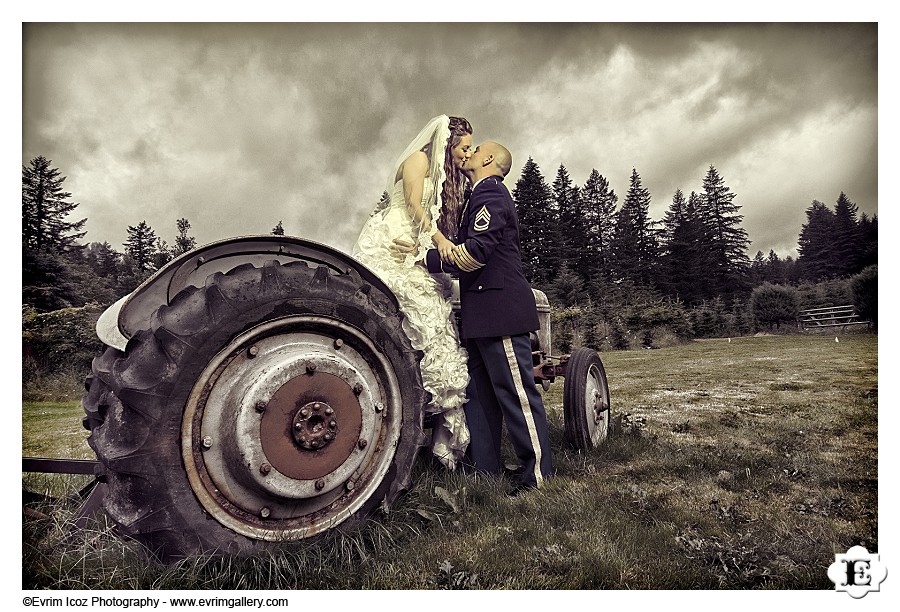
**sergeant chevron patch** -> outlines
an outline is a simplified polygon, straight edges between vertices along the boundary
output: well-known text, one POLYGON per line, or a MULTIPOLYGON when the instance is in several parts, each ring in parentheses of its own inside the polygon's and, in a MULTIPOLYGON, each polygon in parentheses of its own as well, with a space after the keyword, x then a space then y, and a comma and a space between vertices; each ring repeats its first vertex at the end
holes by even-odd
POLYGON ((483 231, 489 228, 491 216, 485 205, 477 213, 475 218, 475 222, 473 228, 477 231, 483 231))

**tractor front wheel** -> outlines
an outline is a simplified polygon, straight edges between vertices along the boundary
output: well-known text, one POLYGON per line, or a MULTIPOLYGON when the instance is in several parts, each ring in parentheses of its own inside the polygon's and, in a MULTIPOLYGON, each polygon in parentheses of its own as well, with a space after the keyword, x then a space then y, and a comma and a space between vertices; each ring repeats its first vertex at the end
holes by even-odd
POLYGON ((565 438, 575 449, 589 449, 595 447, 605 440, 608 434, 610 418, 610 394, 604 367, 596 351, 584 347, 576 349, 570 356, 566 368, 564 388, 564 406, 565 438))

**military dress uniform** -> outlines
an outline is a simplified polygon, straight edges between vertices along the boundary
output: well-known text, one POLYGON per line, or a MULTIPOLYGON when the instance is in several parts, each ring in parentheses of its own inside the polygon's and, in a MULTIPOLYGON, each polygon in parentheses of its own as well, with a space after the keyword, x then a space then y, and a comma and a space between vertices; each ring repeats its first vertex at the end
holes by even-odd
POLYGON ((553 472, 545 411, 540 394, 535 386, 529 333, 540 328, 534 295, 523 273, 520 253, 518 220, 512 199, 500 176, 488 176, 477 183, 461 216, 456 265, 443 262, 435 248, 425 253, 428 272, 458 273, 460 287, 461 337, 468 352, 468 367, 470 378, 464 410, 471 437, 467 457, 477 471, 492 474, 500 474, 500 447, 502 426, 505 421, 513 448, 523 467, 520 484, 525 487, 537 487, 553 472))

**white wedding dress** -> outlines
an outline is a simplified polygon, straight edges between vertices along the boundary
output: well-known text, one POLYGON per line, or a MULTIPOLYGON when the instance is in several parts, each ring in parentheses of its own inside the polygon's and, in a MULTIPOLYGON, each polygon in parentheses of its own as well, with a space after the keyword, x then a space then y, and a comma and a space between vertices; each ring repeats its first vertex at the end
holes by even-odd
MULTIPOLYGON (((468 378, 466 352, 460 345, 450 302, 451 282, 449 275, 433 275, 414 263, 431 244, 430 235, 420 235, 419 227, 413 220, 405 201, 402 179, 394 183, 388 205, 371 216, 364 226, 353 250, 353 256, 376 273, 393 291, 405 316, 403 327, 415 349, 423 351, 420 367, 424 388, 433 397, 425 410, 433 415, 432 452, 446 466, 453 470, 470 442, 463 409, 468 378), (389 251, 393 241, 398 238, 416 244, 418 248, 401 262, 389 251)), ((433 212, 435 198, 434 181, 424 180, 422 209, 433 212)))

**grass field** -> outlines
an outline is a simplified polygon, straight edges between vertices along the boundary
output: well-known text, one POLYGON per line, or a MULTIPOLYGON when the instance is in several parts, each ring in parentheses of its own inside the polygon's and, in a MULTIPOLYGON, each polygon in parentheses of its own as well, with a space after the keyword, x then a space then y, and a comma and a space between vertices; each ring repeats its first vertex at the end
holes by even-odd
MULTIPOLYGON (((877 336, 861 334, 841 336, 776 336, 697 341, 687 345, 657 350, 602 353, 613 398, 614 430, 604 445, 587 453, 567 450, 562 437, 562 381, 558 381, 546 395, 557 476, 541 491, 517 498, 503 496, 507 484, 443 472, 424 459, 418 463, 414 487, 389 514, 377 514, 363 529, 285 547, 254 558, 194 558, 169 567, 150 562, 138 545, 117 539, 104 523, 67 541, 67 525, 77 508, 71 497, 85 479, 23 475, 23 488, 49 497, 24 518, 23 581, 24 588, 193 589, 413 589, 448 588, 513 589, 834 589, 825 572, 836 555, 857 544, 878 551, 877 463, 877 336)), ((23 453, 35 455, 90 458, 77 403, 29 403, 23 406, 23 453)))

